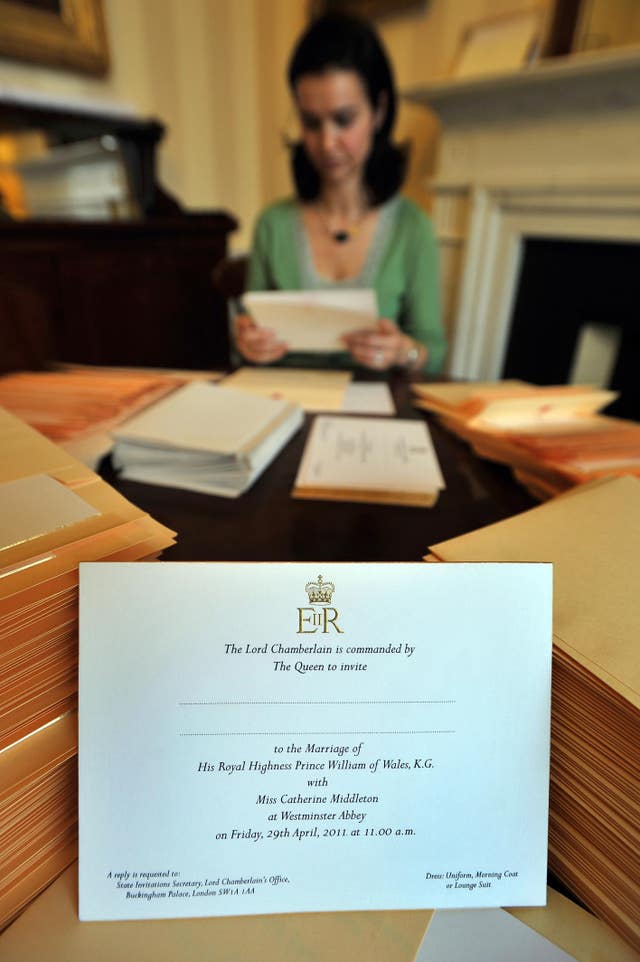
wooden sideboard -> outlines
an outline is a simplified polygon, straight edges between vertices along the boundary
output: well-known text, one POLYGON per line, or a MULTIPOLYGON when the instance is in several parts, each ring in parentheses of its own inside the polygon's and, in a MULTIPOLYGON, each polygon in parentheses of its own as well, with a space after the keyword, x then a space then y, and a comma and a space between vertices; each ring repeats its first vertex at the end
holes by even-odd
POLYGON ((221 213, 159 217, 127 222, 0 222, 0 371, 42 367, 47 360, 95 364, 216 368, 227 364, 229 348, 226 303, 211 281, 212 268, 226 255, 228 235, 237 225, 231 216, 221 213))
POLYGON ((227 254, 228 235, 238 226, 226 212, 188 213, 157 181, 157 152, 166 128, 158 119, 132 117, 92 104, 57 104, 41 96, 20 97, 0 91, 0 132, 9 134, 40 129, 53 147, 109 136, 119 146, 139 218, 131 220, 0 220, 0 373, 23 368, 38 369, 48 360, 97 364, 216 368, 228 363, 227 307, 222 293, 212 282, 212 270, 227 254))

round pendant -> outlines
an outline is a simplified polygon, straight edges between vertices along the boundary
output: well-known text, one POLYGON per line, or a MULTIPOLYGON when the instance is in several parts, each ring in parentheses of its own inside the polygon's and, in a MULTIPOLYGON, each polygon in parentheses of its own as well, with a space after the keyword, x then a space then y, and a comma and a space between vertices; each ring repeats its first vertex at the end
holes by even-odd
POLYGON ((347 231, 341 230, 342 231, 337 231, 333 233, 333 237, 334 241, 339 243, 343 243, 349 240, 350 235, 347 231))

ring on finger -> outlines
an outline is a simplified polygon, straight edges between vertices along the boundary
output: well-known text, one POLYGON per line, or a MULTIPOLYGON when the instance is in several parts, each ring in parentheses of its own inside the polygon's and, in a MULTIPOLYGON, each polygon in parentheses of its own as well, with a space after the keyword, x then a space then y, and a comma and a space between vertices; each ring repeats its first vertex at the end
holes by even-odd
POLYGON ((376 351, 374 358, 374 366, 378 367, 382 366, 384 358, 383 351, 376 351))

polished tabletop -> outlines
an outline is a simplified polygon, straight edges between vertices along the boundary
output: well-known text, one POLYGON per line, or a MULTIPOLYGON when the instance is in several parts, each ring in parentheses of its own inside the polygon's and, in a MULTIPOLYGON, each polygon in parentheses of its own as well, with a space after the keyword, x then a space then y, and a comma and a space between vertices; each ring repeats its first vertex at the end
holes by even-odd
POLYGON ((411 407, 408 377, 394 374, 389 382, 400 417, 427 419, 446 484, 435 506, 430 508, 300 500, 290 496, 312 417, 307 415, 304 425, 249 490, 238 498, 228 498, 120 480, 106 466, 105 477, 128 499, 177 533, 177 544, 163 553, 163 561, 345 561, 398 562, 419 561, 427 552, 430 545, 511 516, 535 505, 530 495, 514 481, 507 468, 476 458, 465 444, 441 428, 436 419, 411 407))
MULTIPOLYGON (((303 426, 249 490, 238 498, 227 498, 117 479, 107 463, 102 473, 124 496, 177 533, 177 543, 162 554, 163 561, 321 561, 418 562, 428 552, 429 546, 506 518, 533 507, 537 503, 513 478, 508 468, 477 458, 467 445, 443 429, 437 419, 412 407, 410 400, 410 379, 398 374, 389 381, 399 417, 424 418, 428 424, 447 486, 433 508, 423 508, 293 499, 290 494, 313 416, 307 416, 303 426)), ((578 901, 563 883, 550 874, 549 884, 572 899, 578 901)))

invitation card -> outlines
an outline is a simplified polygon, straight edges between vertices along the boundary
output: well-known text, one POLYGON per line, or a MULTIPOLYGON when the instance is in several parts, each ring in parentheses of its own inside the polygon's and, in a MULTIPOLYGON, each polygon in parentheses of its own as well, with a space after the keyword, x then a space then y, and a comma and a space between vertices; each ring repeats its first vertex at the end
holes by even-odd
POLYGON ((80 918, 86 920, 127 919, 373 909, 456 908, 545 904, 546 880, 551 652, 551 564, 122 563, 80 565, 80 918))

